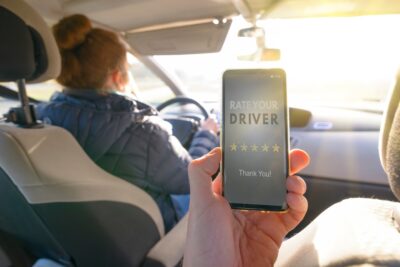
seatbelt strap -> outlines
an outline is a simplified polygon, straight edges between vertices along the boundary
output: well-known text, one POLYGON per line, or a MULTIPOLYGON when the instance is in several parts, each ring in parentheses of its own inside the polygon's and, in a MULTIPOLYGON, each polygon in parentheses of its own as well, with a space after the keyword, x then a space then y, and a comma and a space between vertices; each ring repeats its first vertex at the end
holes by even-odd
MULTIPOLYGON (((7 87, 2 85, 0 85, 0 97, 2 97, 8 99, 14 100, 18 100, 19 98, 18 92, 7 87)), ((32 103, 37 104, 42 103, 42 101, 37 100, 33 98, 29 97, 29 101, 32 103)))

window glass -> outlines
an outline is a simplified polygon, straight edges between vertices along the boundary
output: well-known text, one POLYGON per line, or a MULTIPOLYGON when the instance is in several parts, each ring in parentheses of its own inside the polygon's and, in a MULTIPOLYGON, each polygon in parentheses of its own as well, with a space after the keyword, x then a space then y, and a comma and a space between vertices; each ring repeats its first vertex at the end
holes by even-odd
POLYGON ((211 101, 216 102, 220 100, 222 87, 222 74, 226 69, 239 68, 270 68, 279 67, 284 69, 287 74, 288 97, 291 104, 307 105, 342 106, 353 108, 381 110, 387 93, 390 88, 399 65, 400 51, 400 35, 396 34, 400 19, 400 15, 382 15, 376 16, 345 17, 302 19, 270 19, 258 21, 257 25, 265 30, 265 42, 267 47, 280 49, 282 58, 278 61, 244 61, 237 58, 255 51, 255 43, 244 42, 243 38, 238 37, 238 30, 251 26, 240 16, 234 18, 231 28, 223 47, 219 53, 155 56, 158 62, 181 78, 190 95, 204 102, 211 101))
MULTIPOLYGON (((168 86, 149 69, 142 63, 129 53, 128 58, 130 65, 130 70, 133 77, 131 87, 142 101, 156 105, 164 101, 174 97, 174 94, 168 86)), ((27 84, 26 86, 29 97, 43 101, 48 101, 53 93, 56 91, 61 91, 63 87, 55 79, 41 83, 35 84, 27 84)), ((18 90, 16 84, 11 82, 1 83, 0 84, 14 90, 18 90)))
POLYGON ((155 105, 159 104, 175 96, 171 89, 158 77, 149 69, 142 63, 133 56, 129 54, 128 59, 130 66, 130 70, 133 77, 134 84, 132 86, 139 99, 147 103, 155 105))

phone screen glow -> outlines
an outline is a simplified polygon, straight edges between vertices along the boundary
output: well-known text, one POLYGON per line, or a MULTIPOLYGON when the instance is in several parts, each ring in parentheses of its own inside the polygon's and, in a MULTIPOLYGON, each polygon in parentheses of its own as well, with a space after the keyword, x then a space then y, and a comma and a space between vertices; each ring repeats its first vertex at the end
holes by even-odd
POLYGON ((224 75, 223 110, 223 145, 224 161, 223 165, 224 181, 224 196, 232 203, 251 205, 261 205, 281 207, 285 205, 287 168, 287 116, 285 76, 264 70, 265 71, 245 72, 236 71, 233 73, 224 75))

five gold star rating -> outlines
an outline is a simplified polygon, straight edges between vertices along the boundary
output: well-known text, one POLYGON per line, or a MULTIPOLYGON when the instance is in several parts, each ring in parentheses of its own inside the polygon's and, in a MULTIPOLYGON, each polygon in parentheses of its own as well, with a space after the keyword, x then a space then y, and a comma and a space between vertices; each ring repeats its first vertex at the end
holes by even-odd
POLYGON ((280 150, 280 146, 276 144, 275 144, 270 147, 269 145, 265 144, 260 145, 252 144, 239 144, 234 143, 230 144, 230 151, 234 151, 251 152, 279 152, 280 150))
POLYGON ((232 144, 230 145, 231 151, 237 151, 237 144, 232 144))
POLYGON ((248 147, 247 145, 243 144, 241 146, 241 151, 247 151, 248 147))

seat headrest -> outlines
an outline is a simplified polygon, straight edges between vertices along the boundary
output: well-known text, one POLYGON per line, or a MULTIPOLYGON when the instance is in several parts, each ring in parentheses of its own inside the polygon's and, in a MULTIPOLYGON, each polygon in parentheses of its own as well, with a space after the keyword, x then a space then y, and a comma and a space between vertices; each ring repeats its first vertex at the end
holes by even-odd
POLYGON ((2 36, 2 40, 0 43, 0 81, 15 81, 15 80, 28 78, 32 76, 35 70, 34 49, 34 45, 31 33, 26 24, 18 17, 13 13, 3 7, 0 6, 0 36, 2 36))
POLYGON ((400 100, 400 71, 397 76, 391 91, 389 91, 387 105, 384 114, 380 131, 380 135, 379 150, 381 162, 384 169, 387 174, 391 188, 396 197, 400 200, 400 110, 399 106, 400 100))
POLYGON ((0 81, 13 81, 24 78, 30 83, 42 82, 51 79, 55 78, 59 75, 61 68, 61 59, 57 45, 50 29, 42 17, 32 8, 22 0, 15 0, 11 1, 5 0, 0 0, 0 32, 2 39, 0 46, 0 81))

